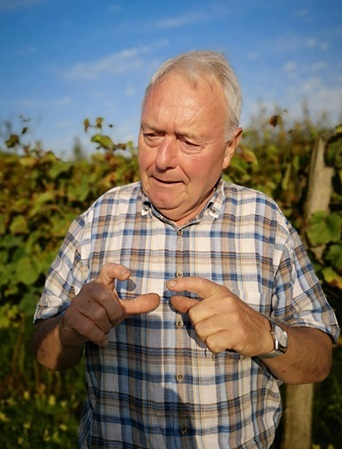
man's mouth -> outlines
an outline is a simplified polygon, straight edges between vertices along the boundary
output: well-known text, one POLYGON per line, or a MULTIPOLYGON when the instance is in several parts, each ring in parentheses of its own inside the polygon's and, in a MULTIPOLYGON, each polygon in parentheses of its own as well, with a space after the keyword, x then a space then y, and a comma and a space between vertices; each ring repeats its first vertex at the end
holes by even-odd
POLYGON ((153 177, 153 179, 159 183, 167 185, 173 184, 177 184, 181 182, 182 181, 172 180, 161 179, 159 178, 153 177))

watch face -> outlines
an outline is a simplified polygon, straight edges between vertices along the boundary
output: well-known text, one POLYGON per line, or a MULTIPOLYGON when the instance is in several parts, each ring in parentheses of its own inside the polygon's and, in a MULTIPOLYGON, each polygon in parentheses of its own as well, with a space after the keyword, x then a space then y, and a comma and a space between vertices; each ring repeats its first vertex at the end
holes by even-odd
POLYGON ((288 342, 287 335, 286 333, 280 326, 276 325, 275 328, 275 334, 281 347, 286 348, 287 348, 288 342))

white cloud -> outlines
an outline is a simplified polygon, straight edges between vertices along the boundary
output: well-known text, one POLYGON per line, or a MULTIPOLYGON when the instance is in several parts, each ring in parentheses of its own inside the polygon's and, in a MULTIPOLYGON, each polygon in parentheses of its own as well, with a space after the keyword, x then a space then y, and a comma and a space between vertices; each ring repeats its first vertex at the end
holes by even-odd
POLYGON ((315 38, 309 38, 307 41, 307 46, 310 47, 316 47, 318 42, 319 41, 315 38))
POLYGON ((329 43, 324 41, 321 41, 316 38, 309 38, 306 42, 306 46, 310 48, 318 48, 325 51, 326 50, 330 47, 329 43))
POLYGON ((28 46, 30 47, 22 48, 18 49, 17 51, 17 55, 20 56, 26 55, 29 54, 34 54, 38 52, 37 48, 33 46, 28 46))
POLYGON ((328 64, 324 61, 317 61, 310 66, 310 70, 314 72, 317 72, 327 68, 328 66, 328 64))
POLYGON ((342 113, 342 87, 338 84, 325 84, 323 80, 318 77, 312 77, 310 78, 300 79, 288 89, 285 93, 291 106, 291 115, 299 115, 302 110, 302 104, 304 100, 307 105, 309 111, 312 116, 320 117, 324 113, 328 113, 332 120, 338 120, 342 113))
POLYGON ((330 44, 326 42, 321 42, 319 46, 321 50, 323 50, 324 51, 329 49, 330 48, 330 44))
POLYGON ((177 28, 193 23, 197 22, 201 22, 207 19, 209 15, 202 13, 188 13, 181 16, 173 17, 166 18, 158 20, 155 24, 157 28, 164 29, 170 29, 177 28))
POLYGON ((108 6, 108 12, 113 13, 118 13, 122 11, 122 9, 121 5, 117 4, 113 4, 113 5, 108 6))
POLYGON ((154 26, 160 29, 173 29, 183 27, 190 24, 206 22, 207 21, 214 21, 218 18, 221 18, 225 16, 230 13, 230 9, 225 6, 218 4, 212 3, 209 7, 209 9, 204 10, 192 10, 181 15, 177 16, 169 17, 158 20, 154 23, 154 26))
POLYGON ((260 57, 260 53, 256 51, 251 51, 249 52, 248 52, 246 56, 248 60, 254 61, 259 59, 260 57))
POLYGON ((46 2, 46 0, 10 0, 4 1, 6 0, 0 0, 0 12, 10 12, 18 10, 26 9, 37 6, 46 2))
POLYGON ((52 105, 57 107, 62 106, 69 105, 71 102, 71 98, 69 97, 60 97, 62 98, 57 98, 57 99, 53 101, 52 105))
POLYGON ((72 101, 70 97, 64 96, 66 97, 55 98, 50 100, 46 100, 46 98, 42 99, 38 97, 33 96, 31 97, 23 97, 16 100, 12 99, 12 102, 17 104, 17 106, 20 110, 21 107, 30 108, 35 109, 33 108, 37 108, 47 109, 69 105, 72 101))
POLYGON ((166 40, 162 40, 157 43, 149 46, 134 47, 129 49, 124 49, 116 53, 108 55, 94 61, 88 61, 78 62, 74 64, 62 74, 63 77, 71 79, 82 80, 94 80, 103 75, 113 75, 120 74, 136 70, 146 65, 146 55, 156 49, 166 45, 168 41, 166 40))
POLYGON ((123 50, 117 53, 106 56, 96 61, 82 62, 77 62, 68 70, 64 74, 67 78, 76 79, 84 79, 93 80, 101 75, 105 74, 109 75, 122 73, 129 70, 136 69, 142 64, 142 59, 141 59, 137 48, 131 48, 133 49, 123 50))
POLYGON ((307 8, 303 8, 299 10, 297 10, 294 14, 295 18, 309 18, 310 16, 310 12, 307 8))
POLYGON ((136 94, 136 89, 132 86, 130 86, 126 88, 123 93, 124 93, 124 96, 132 96, 136 94))
POLYGON ((284 66, 284 71, 287 72, 292 72, 296 71, 298 67, 297 68, 297 63, 293 61, 288 61, 284 66))

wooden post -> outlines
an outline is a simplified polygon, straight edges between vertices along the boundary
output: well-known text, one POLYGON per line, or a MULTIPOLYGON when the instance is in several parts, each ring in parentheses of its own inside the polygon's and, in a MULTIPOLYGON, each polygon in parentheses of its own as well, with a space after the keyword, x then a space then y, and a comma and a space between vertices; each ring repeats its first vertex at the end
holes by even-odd
MULTIPOLYGON (((312 414, 314 390, 314 384, 305 384, 303 385, 287 385, 285 397, 284 424, 281 447, 283 449, 311 449, 312 414)), ((308 190, 304 213, 303 222, 304 230, 313 212, 322 211, 328 212, 332 188, 333 167, 326 167, 325 160, 325 151, 327 142, 320 138, 316 141, 311 158, 308 182, 308 190)), ((324 249, 323 247, 318 250, 322 253, 324 249)))

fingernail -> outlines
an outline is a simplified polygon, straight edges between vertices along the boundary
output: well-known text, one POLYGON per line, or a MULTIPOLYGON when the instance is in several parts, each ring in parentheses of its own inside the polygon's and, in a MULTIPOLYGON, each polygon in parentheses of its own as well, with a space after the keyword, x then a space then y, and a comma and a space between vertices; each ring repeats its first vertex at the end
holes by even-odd
POLYGON ((104 340, 103 338, 102 344, 101 342, 100 346, 104 347, 108 345, 109 341, 106 337, 104 340))
POLYGON ((167 282, 167 287, 171 288, 176 286, 177 282, 174 280, 170 280, 168 281, 167 282))

